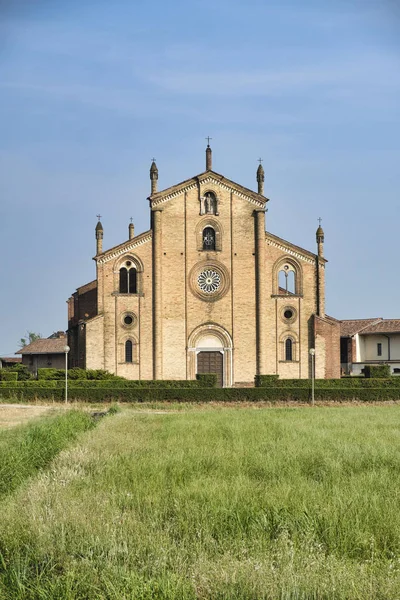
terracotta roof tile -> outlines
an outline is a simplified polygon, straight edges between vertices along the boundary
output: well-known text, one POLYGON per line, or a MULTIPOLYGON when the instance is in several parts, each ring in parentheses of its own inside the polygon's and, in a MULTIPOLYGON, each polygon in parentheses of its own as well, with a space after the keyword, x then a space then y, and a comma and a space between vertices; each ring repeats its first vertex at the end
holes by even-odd
POLYGON ((0 357, 0 361, 1 361, 14 364, 21 363, 22 359, 23 358, 17 357, 0 357))
POLYGON ((361 319, 341 320, 341 331, 340 335, 343 337, 350 337, 360 332, 373 323, 375 323, 382 320, 382 318, 372 318, 368 319, 361 319))
POLYGON ((400 332, 400 319, 383 319, 376 323, 372 324, 368 326, 359 333, 363 334, 378 333, 391 333, 400 332))
POLYGON ((67 343, 67 337, 61 338, 55 338, 39 339, 24 347, 19 350, 16 354, 57 354, 64 353, 64 348, 67 343))

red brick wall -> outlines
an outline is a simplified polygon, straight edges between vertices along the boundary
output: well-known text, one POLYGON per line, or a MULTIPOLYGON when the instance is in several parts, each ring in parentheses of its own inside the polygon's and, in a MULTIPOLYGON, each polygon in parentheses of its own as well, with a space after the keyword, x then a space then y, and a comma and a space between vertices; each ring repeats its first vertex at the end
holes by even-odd
POLYGON ((319 336, 325 340, 325 378, 340 378, 341 375, 340 370, 340 323, 336 321, 315 316, 314 319, 314 333, 315 339, 319 336))

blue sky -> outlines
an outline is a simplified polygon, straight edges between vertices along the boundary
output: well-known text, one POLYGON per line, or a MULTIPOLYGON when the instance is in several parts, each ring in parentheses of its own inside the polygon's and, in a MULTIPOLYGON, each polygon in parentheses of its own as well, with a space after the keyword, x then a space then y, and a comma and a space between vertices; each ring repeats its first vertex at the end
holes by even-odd
POLYGON ((394 1, 235 0, 147 2, 139 0, 69 2, 17 0, 0 4, 0 247, 1 253, 0 356, 12 354, 27 329, 46 335, 67 327, 66 300, 76 287, 94 279, 96 213, 102 214, 105 249, 127 239, 129 218, 133 217, 137 233, 148 228, 149 167, 153 156, 158 160, 160 190, 204 170, 205 136, 212 136, 213 169, 254 190, 257 160, 261 155, 266 173, 265 192, 270 199, 266 229, 313 252, 318 216, 323 218, 327 264, 327 312, 336 318, 400 317, 398 261, 400 169, 400 5, 394 1))

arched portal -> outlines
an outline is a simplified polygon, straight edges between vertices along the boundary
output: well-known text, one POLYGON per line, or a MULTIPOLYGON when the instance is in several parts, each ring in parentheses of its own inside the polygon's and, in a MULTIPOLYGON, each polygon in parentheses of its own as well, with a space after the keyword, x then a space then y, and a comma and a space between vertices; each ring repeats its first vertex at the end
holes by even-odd
POLYGON ((225 329, 214 323, 208 323, 198 327, 190 334, 188 342, 188 378, 195 379, 197 373, 216 373, 219 387, 230 387, 233 383, 233 375, 232 352, 233 346, 231 337, 225 329))

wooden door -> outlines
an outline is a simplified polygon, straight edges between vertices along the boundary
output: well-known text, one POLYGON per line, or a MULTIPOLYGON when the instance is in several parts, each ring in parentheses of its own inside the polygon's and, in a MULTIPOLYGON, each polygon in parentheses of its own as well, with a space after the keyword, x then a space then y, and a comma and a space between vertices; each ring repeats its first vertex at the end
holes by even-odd
POLYGON ((197 373, 201 374, 208 373, 213 373, 217 374, 217 387, 223 387, 223 356, 221 352, 211 351, 200 351, 197 356, 197 373))

